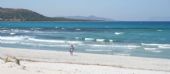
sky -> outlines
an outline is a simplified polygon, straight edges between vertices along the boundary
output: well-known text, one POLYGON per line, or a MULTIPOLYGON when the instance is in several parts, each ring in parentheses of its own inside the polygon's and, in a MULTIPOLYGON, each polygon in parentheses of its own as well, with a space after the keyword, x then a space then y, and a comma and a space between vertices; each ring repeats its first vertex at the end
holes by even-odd
POLYGON ((7 8, 20 8, 29 9, 37 12, 46 16, 52 17, 71 16, 91 16, 91 15, 95 16, 108 18, 116 20, 170 20, 170 0, 0 0, 0 7, 7 8))

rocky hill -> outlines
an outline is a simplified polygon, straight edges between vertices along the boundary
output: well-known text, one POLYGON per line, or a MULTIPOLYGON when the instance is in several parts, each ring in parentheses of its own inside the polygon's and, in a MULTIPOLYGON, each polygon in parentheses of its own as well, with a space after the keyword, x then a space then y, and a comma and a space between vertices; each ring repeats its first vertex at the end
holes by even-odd
POLYGON ((90 20, 75 19, 60 17, 56 17, 54 18, 45 16, 36 12, 30 10, 24 9, 18 9, 8 8, 4 8, 0 7, 0 21, 88 21, 90 20))

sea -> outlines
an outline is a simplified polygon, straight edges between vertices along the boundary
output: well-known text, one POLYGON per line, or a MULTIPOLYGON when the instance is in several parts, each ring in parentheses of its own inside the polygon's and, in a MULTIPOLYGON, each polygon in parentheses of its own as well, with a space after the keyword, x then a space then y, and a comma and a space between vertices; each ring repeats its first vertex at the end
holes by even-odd
POLYGON ((170 59, 170 22, 153 22, 149 21, 145 22, 139 21, 141 22, 135 21, 129 22, 124 21, 104 22, 50 22, 46 21, 48 22, 0 22, 0 47, 3 47, 18 48, 22 50, 22 48, 32 49, 39 50, 60 51, 68 52, 70 47, 70 45, 74 45, 75 49, 75 52, 87 53, 102 54, 112 55, 131 56, 143 57, 154 58, 170 59))

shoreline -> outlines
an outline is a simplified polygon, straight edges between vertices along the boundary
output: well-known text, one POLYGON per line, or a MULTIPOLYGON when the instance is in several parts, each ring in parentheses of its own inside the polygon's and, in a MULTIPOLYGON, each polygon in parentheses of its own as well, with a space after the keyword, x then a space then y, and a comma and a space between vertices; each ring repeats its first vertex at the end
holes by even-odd
POLYGON ((153 74, 170 74, 170 60, 168 59, 151 58, 135 57, 129 56, 109 55, 98 54, 84 53, 74 53, 74 56, 70 56, 69 52, 55 51, 44 50, 28 49, 14 48, 0 47, 0 64, 1 68, 0 69, 0 73, 5 74, 12 74, 10 73, 17 74, 21 74, 25 73, 30 74, 57 74, 55 73, 64 74, 88 74, 86 73, 98 74, 102 73, 107 74, 153 74), (21 63, 21 66, 16 65, 16 64, 11 62, 7 63, 4 63, 3 59, 7 57, 8 56, 14 56, 19 59, 20 59, 21 63))
POLYGON ((30 49, 12 48, 0 47, 0 56, 2 59, 7 57, 5 56, 14 56, 21 60, 22 61, 29 63, 31 62, 35 63, 37 62, 42 63, 59 64, 79 65, 86 66, 95 66, 104 67, 119 68, 124 69, 139 70, 143 71, 144 70, 148 71, 161 72, 165 72, 170 73, 170 60, 168 59, 150 58, 137 57, 127 56, 109 55, 98 54, 82 53, 75 53, 74 56, 70 56, 69 53, 70 52, 54 51, 42 50, 30 49))

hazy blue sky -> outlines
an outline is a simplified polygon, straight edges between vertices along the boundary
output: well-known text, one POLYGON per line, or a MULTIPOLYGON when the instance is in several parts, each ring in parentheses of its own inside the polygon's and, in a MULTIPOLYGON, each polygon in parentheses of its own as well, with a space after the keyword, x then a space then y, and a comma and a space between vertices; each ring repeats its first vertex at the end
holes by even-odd
POLYGON ((157 19, 161 19, 166 20, 170 18, 170 0, 0 0, 0 7, 17 8, 23 8, 30 9, 34 11, 38 12, 47 16, 53 16, 51 17, 60 16, 84 16, 95 15, 95 16, 111 18, 117 20, 148 20, 157 19))

